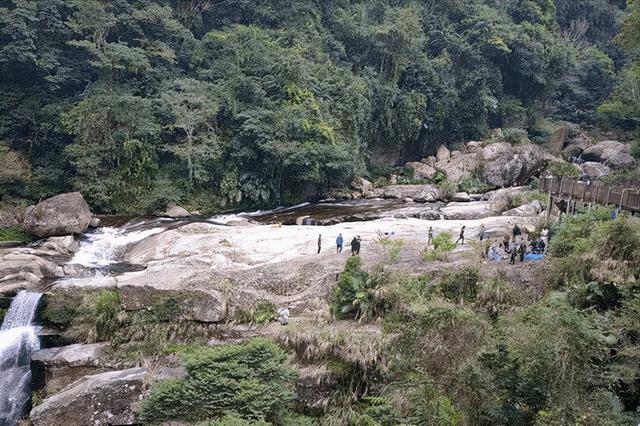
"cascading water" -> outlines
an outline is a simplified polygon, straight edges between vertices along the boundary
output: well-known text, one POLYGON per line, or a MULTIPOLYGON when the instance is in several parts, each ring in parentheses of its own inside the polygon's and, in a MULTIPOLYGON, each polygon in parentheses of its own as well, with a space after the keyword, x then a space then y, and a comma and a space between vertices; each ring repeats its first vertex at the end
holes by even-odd
POLYGON ((148 229, 136 229, 131 226, 124 226, 122 227, 103 227, 92 233, 85 234, 79 249, 69 263, 83 266, 89 268, 96 268, 107 267, 116 263, 125 250, 128 245, 138 242, 148 237, 163 231, 166 228, 156 227, 148 229))
POLYGON ((21 291, 14 299, 7 312, 0 330, 0 426, 13 426, 24 413, 28 407, 30 399, 30 383, 31 379, 30 358, 31 352, 39 349, 39 342, 32 324, 41 295, 40 293, 21 291))

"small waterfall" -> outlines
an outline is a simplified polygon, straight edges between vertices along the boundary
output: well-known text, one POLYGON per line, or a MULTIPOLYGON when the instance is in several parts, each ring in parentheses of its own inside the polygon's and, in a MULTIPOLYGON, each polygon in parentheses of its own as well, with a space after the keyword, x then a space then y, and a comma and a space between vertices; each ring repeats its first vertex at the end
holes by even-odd
POLYGON ((2 331, 20 327, 30 326, 35 316, 37 305, 41 297, 41 293, 37 293, 21 291, 13 300, 6 314, 0 330, 2 331))
POLYGON ((106 267, 118 263, 118 259, 122 256, 128 245, 138 242, 148 237, 161 232, 166 228, 157 227, 146 229, 131 229, 127 226, 123 227, 103 227, 92 233, 85 234, 79 250, 68 263, 79 265, 89 268, 95 268, 106 267))
POLYGON ((30 384, 31 380, 30 357, 32 351, 39 349, 39 342, 32 324, 41 295, 40 293, 21 291, 14 299, 7 312, 0 331, 0 425, 14 426, 19 418, 26 413, 30 401, 31 393, 30 384))

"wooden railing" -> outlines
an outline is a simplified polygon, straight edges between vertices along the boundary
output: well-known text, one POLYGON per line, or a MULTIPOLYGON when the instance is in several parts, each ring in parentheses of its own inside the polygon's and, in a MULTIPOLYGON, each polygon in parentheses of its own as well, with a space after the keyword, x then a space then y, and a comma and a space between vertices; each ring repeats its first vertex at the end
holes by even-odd
POLYGON ((553 197, 567 200, 598 204, 606 206, 614 205, 621 209, 627 210, 633 212, 640 212, 640 188, 636 187, 619 187, 607 185, 599 181, 583 182, 575 178, 563 177, 548 177, 539 179, 539 190, 549 194, 553 197))

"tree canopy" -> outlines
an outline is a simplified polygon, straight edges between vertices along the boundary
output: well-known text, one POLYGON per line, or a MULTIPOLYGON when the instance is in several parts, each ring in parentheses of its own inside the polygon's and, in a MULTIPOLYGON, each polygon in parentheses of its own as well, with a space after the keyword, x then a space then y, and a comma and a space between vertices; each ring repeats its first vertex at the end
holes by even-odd
POLYGON ((531 130, 541 118, 594 125, 606 122, 630 130, 638 127, 638 72, 639 1, 601 0, 370 0, 366 1, 246 0, 110 0, 1 0, 0 5, 0 90, 0 156, 17 159, 0 196, 35 199, 79 188, 95 210, 107 213, 139 213, 153 210, 172 200, 199 209, 287 204, 342 186, 355 175, 365 175, 381 165, 393 165, 432 153, 439 144, 455 145, 481 136, 493 127, 516 127, 531 130))

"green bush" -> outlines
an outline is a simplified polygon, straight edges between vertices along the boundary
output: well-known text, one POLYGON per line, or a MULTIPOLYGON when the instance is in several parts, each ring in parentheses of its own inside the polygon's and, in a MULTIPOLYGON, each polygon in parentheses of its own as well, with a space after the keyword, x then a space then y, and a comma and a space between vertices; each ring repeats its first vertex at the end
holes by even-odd
POLYGON ((463 177, 458 184, 459 191, 465 192, 473 194, 482 193, 488 192, 494 188, 493 186, 485 182, 481 179, 477 173, 475 173, 470 175, 463 177))
POLYGON ((443 275, 440 281, 439 286, 444 297, 454 302, 463 301, 470 302, 475 301, 478 291, 478 283, 480 280, 480 276, 477 269, 469 268, 468 268, 457 271, 449 271, 443 275))
POLYGON ((449 180, 445 180, 438 183, 437 185, 440 195, 443 199, 447 200, 451 199, 457 190, 459 186, 454 182, 449 180))
POLYGON ((580 175, 580 170, 576 166, 572 164, 567 162, 556 161, 548 164, 547 170, 552 176, 557 177, 576 177, 580 175))
POLYGON ((122 311, 118 293, 113 290, 104 290, 97 293, 93 293, 86 295, 71 320, 69 329, 65 333, 66 336, 71 338, 75 341, 82 341, 88 343, 107 341, 113 338, 122 326, 120 315, 122 311))
POLYGON ((443 232, 433 237, 432 243, 434 247, 432 250, 428 248, 422 251, 422 256, 425 261, 434 261, 447 260, 450 252, 454 250, 456 246, 452 239, 450 232, 443 232))
POLYGON ((5 228, 0 227, 0 241, 12 241, 19 242, 23 243, 33 241, 34 237, 25 231, 22 227, 18 226, 13 226, 5 228))
MULTIPOLYGON (((286 365, 287 353, 275 343, 258 337, 239 345, 189 348, 181 354, 188 374, 185 378, 162 380, 152 387, 150 395, 143 403, 140 412, 140 419, 145 422, 182 421, 194 421, 235 416, 243 420, 279 422, 286 413, 288 404, 293 400, 294 395, 291 389, 296 376, 295 372, 286 365)), ((228 419, 230 425, 237 424, 228 419)))
POLYGON ((505 141, 513 145, 529 143, 528 134, 526 130, 518 128, 503 128, 502 133, 505 141))
POLYGON ((276 307, 270 303, 259 303, 247 309, 241 309, 236 312, 235 319, 238 323, 245 324, 251 324, 262 325, 270 323, 276 319, 276 307))
POLYGON ((341 273, 337 284, 333 290, 331 302, 331 309, 333 316, 339 319, 353 318, 359 321, 369 321, 375 318, 383 312, 384 308, 382 302, 377 294, 379 287, 385 282, 385 276, 381 271, 377 270, 370 273, 362 269, 361 264, 361 260, 359 256, 352 256, 348 260, 344 271, 341 273))

